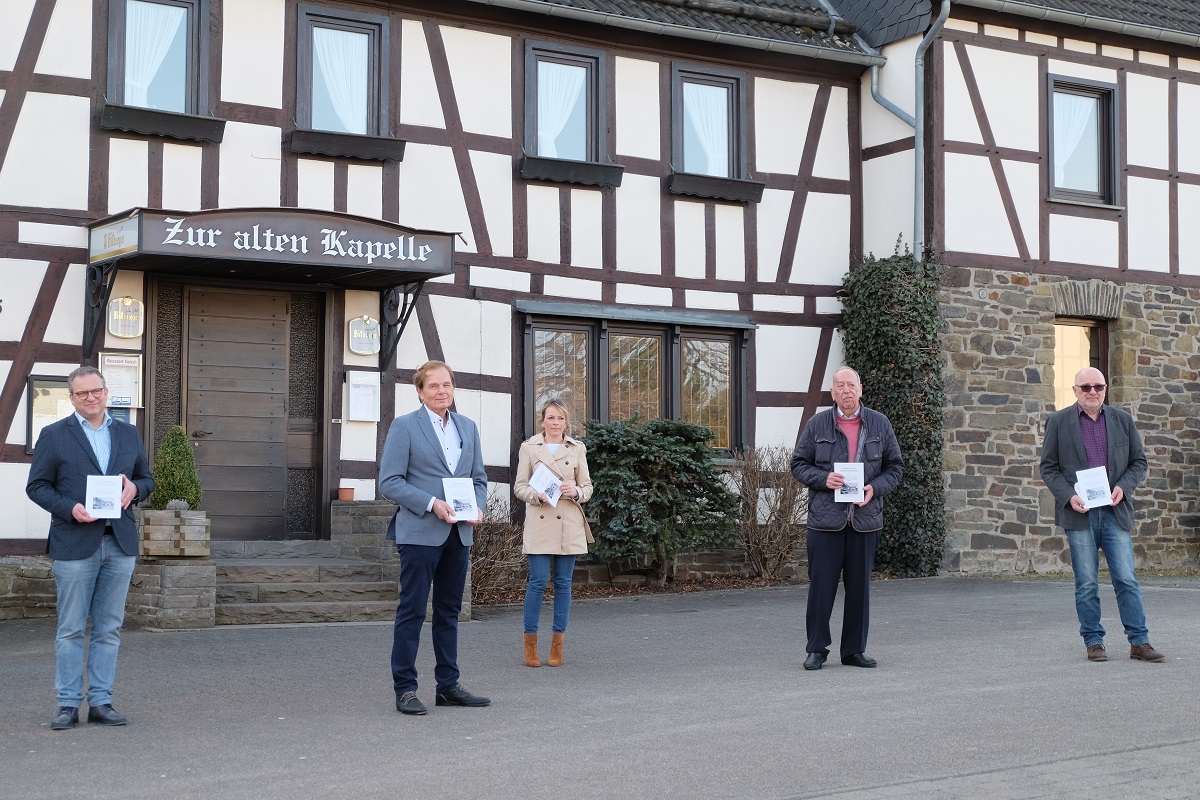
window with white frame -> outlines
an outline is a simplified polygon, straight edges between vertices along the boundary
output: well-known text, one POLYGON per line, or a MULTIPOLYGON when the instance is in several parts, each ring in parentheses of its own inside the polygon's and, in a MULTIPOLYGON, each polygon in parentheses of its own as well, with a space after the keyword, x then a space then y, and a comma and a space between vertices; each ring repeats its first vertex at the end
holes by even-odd
POLYGON ((194 114, 204 112, 201 86, 204 70, 200 50, 206 37, 200 28, 207 28, 208 0, 110 0, 110 22, 109 101, 118 104, 157 111, 194 114))
POLYGON ((1113 85, 1051 75, 1050 80, 1050 132, 1051 192, 1054 199, 1110 204, 1117 204, 1116 125, 1115 112, 1117 87, 1113 85))
POLYGON ((303 5, 299 9, 298 67, 297 76, 297 123, 300 128, 334 133, 377 136, 387 134, 386 99, 387 72, 384 66, 388 49, 388 19, 382 16, 303 5))

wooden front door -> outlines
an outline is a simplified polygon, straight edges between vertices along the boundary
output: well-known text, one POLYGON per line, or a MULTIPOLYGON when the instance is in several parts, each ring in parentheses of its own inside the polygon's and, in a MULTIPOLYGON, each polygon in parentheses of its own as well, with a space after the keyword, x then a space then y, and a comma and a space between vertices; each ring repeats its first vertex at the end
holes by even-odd
POLYGON ((203 490, 202 508, 210 513, 212 538, 219 540, 275 540, 287 538, 287 486, 289 294, 190 288, 186 293, 185 427, 192 443, 203 490))

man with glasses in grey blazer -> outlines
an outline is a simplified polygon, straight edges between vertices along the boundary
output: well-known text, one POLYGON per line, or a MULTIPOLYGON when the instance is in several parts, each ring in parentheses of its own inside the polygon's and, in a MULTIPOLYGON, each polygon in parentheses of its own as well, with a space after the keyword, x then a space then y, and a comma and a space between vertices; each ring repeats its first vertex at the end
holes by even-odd
POLYGON ((475 526, 481 522, 488 482, 484 467, 478 428, 470 419, 451 411, 455 387, 453 371, 442 361, 428 361, 415 372, 413 381, 422 404, 416 411, 396 418, 389 429, 382 453, 379 481, 380 493, 399 506, 388 528, 387 539, 396 541, 400 559, 400 583, 391 662, 397 710, 406 715, 424 715, 428 711, 417 696, 416 656, 432 584, 432 639, 436 662, 436 706, 489 706, 490 699, 471 694, 459 682, 457 659, 457 627, 475 526), (472 480, 478 514, 474 520, 458 519, 444 495, 443 478, 467 478, 472 480))

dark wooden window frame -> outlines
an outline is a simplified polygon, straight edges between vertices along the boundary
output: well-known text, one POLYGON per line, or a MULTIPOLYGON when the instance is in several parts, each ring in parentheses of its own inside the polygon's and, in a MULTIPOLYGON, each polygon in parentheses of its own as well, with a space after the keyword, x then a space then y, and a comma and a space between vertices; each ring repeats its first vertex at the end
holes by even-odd
POLYGON ((209 42, 211 37, 209 0, 145 0, 155 4, 187 9, 187 88, 185 111, 181 113, 130 106, 126 104, 124 81, 125 67, 126 0, 109 0, 107 91, 100 124, 103 129, 120 130, 141 134, 188 140, 222 142, 225 121, 209 115, 209 42))
POLYGON ((295 130, 289 138, 289 147, 292 152, 370 160, 402 161, 405 142, 391 135, 388 116, 390 33, 389 18, 385 15, 357 12, 304 3, 297 7, 297 38, 295 130), (313 129, 312 123, 312 80, 313 60, 312 31, 315 26, 366 34, 370 37, 367 134, 357 134, 313 129))
POLYGON ((1047 78, 1048 157, 1050 200, 1080 203, 1092 205, 1117 206, 1121 203, 1119 173, 1119 132, 1117 114, 1119 106, 1119 87, 1114 84, 1054 74, 1049 74, 1047 78), (1097 165, 1100 187, 1098 192, 1094 193, 1056 187, 1054 175, 1055 154, 1054 139, 1054 96, 1057 92, 1095 98, 1099 101, 1099 134, 1102 140, 1098 142, 1097 165))
MULTIPOLYGON (((687 318, 708 316, 683 312, 647 313, 644 322, 616 307, 593 311, 598 317, 606 311, 618 312, 608 317, 583 320, 572 311, 568 317, 552 313, 562 308, 548 308, 549 314, 534 313, 534 309, 542 305, 563 306, 559 304, 518 301, 518 310, 526 306, 524 325, 524 391, 527 398, 534 398, 534 363, 535 333, 539 331, 561 331, 584 332, 588 337, 588 418, 609 422, 610 381, 609 364, 611 335, 618 334, 658 336, 662 342, 662 416, 673 419, 682 418, 682 337, 731 342, 731 449, 736 451, 747 443, 747 391, 746 382, 749 336, 754 324, 731 318, 725 326, 719 320, 687 318)), ((536 409, 529 407, 525 415, 526 437, 536 432, 536 409)))
POLYGON ((560 44, 528 41, 525 48, 524 74, 524 153, 520 167, 521 176, 527 179, 614 187, 621 186, 624 167, 608 162, 607 111, 603 93, 608 81, 605 54, 600 51, 560 44), (542 60, 586 68, 587 112, 586 128, 588 137, 585 160, 563 159, 539 155, 537 143, 538 120, 537 115, 537 66, 542 60))
MULTIPOLYGON (((1098 341, 1097 367, 1106 377, 1106 381, 1112 382, 1109 372, 1109 320, 1104 319, 1073 317, 1055 317, 1054 326, 1066 326, 1088 328, 1101 332, 1098 341)), ((1107 405, 1110 392, 1105 392, 1105 402, 1107 405)), ((1064 376, 1073 381, 1074 375, 1064 376)), ((1056 366, 1056 377, 1058 377, 1058 371, 1056 366)))
POLYGON ((672 194, 687 195, 743 203, 760 201, 766 184, 752 179, 749 168, 747 122, 749 115, 745 94, 746 76, 740 72, 717 70, 672 63, 671 82, 671 117, 672 169, 667 181, 667 188, 672 194), (731 98, 728 138, 730 149, 728 178, 684 172, 682 168, 684 161, 684 125, 683 86, 687 83, 698 83, 729 88, 731 98))

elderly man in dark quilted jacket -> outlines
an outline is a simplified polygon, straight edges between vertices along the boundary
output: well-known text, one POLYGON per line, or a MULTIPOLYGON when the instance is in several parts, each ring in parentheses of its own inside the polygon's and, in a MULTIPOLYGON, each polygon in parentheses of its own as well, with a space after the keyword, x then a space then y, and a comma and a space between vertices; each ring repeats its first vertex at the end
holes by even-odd
POLYGON ((847 366, 835 371, 831 393, 836 407, 817 413, 804 426, 798 438, 790 465, 795 478, 809 489, 807 544, 810 582, 806 619, 808 655, 803 665, 806 670, 820 669, 827 659, 831 642, 830 621, 839 580, 845 584, 845 599, 840 651, 842 665, 872 668, 878 663, 865 654, 869 623, 869 587, 876 548, 883 523, 883 498, 900 485, 904 463, 892 426, 886 416, 861 405, 862 385, 858 373, 847 366), (838 502, 836 494, 845 486, 845 476, 835 470, 835 464, 857 462, 863 464, 864 502, 838 502))

